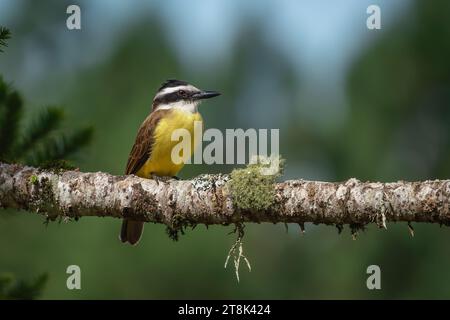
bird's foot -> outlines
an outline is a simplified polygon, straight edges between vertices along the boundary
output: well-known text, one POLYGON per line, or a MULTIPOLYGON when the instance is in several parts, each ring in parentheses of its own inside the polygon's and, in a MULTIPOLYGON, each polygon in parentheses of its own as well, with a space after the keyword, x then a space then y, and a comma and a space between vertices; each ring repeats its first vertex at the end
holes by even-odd
POLYGON ((170 177, 162 176, 152 175, 152 177, 151 178, 156 181, 156 182, 158 186, 160 182, 167 182, 170 177))

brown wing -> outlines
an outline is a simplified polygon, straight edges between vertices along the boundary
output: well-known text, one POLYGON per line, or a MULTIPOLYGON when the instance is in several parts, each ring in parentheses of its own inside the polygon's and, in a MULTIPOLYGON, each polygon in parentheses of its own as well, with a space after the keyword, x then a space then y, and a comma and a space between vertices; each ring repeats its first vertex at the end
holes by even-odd
POLYGON ((151 152, 154 141, 154 131, 159 121, 166 115, 169 110, 163 110, 155 110, 147 117, 141 125, 138 131, 135 142, 129 155, 125 174, 136 174, 145 163, 151 155, 151 152))

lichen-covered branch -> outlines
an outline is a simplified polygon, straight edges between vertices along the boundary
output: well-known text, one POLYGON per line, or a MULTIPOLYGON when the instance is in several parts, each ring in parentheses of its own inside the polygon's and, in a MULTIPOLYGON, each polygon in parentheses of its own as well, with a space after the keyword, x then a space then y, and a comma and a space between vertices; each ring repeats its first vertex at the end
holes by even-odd
POLYGON ((20 209, 44 214, 51 219, 58 217, 105 216, 163 223, 169 226, 180 224, 228 224, 244 222, 272 222, 301 223, 308 222, 340 225, 347 224, 359 226, 374 222, 381 227, 390 221, 423 222, 450 224, 450 180, 440 180, 417 182, 407 182, 401 181, 392 183, 364 182, 352 179, 340 183, 293 180, 273 184, 272 192, 273 200, 264 207, 252 208, 248 206, 249 200, 262 195, 254 194, 251 185, 248 190, 247 207, 239 207, 232 195, 230 175, 202 175, 192 180, 180 181, 172 179, 165 181, 159 181, 144 179, 134 176, 114 176, 103 172, 87 173, 76 171, 63 171, 59 172, 12 164, 0 163, 0 207, 20 209))

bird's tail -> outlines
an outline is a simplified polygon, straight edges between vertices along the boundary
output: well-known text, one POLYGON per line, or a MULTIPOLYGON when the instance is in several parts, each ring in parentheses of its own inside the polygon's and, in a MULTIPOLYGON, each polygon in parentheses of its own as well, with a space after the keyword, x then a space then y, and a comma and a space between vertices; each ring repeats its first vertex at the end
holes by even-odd
POLYGON ((121 231, 120 236, 120 240, 124 243, 128 242, 132 245, 136 245, 140 239, 143 232, 144 222, 125 219, 124 219, 122 223, 121 231))

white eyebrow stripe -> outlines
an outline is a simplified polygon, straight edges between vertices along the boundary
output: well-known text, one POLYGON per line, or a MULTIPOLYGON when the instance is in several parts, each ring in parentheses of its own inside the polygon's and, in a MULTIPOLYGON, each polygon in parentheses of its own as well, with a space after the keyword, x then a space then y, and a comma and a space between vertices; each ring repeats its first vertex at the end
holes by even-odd
POLYGON ((176 109, 192 113, 196 113, 198 109, 197 108, 200 103, 199 101, 188 102, 182 101, 178 101, 174 102, 165 104, 161 104, 157 106, 157 110, 167 110, 176 109))
POLYGON ((155 98, 161 97, 161 96, 175 92, 179 90, 192 91, 198 91, 200 90, 191 85, 183 85, 181 86, 171 87, 165 88, 156 95, 155 98))

